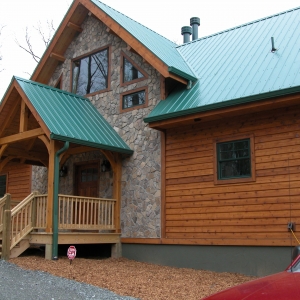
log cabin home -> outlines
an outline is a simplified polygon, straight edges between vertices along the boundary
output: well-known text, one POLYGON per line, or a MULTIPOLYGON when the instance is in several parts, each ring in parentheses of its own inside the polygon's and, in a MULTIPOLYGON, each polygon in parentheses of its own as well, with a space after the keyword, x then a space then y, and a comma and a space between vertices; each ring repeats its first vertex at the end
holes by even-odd
POLYGON ((300 8, 293 9, 208 36, 198 38, 199 17, 191 18, 190 25, 182 28, 185 43, 177 45, 98 0, 74 0, 29 81, 14 76, 0 105, 0 226, 3 258, 17 256, 31 245, 44 245, 46 259, 56 259, 58 244, 112 244, 112 255, 161 264, 260 275, 269 274, 283 269, 290 260, 291 247, 297 244, 297 226, 300 222, 300 54, 299 49, 300 27, 300 8))

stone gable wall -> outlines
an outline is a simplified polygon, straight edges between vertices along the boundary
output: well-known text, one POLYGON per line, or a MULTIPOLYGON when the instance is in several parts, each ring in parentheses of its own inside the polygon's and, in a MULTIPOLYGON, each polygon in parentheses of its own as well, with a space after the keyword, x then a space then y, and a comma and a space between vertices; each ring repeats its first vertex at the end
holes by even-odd
MULTIPOLYGON (((111 45, 111 90, 89 97, 92 103, 135 153, 129 157, 124 157, 122 167, 122 190, 121 219, 122 237, 134 237, 155 238, 160 237, 161 177, 161 161, 160 132, 150 129, 143 119, 148 115, 158 102, 160 98, 160 74, 139 56, 127 50, 127 44, 118 37, 107 32, 107 27, 101 22, 92 16, 87 18, 82 25, 83 31, 71 43, 65 54, 66 61, 58 66, 49 83, 53 87, 62 73, 62 90, 70 91, 71 60, 92 51, 105 46, 111 45), (121 51, 125 52, 130 58, 148 74, 148 79, 126 86, 120 87, 121 51), (120 113, 120 94, 144 86, 148 86, 148 107, 131 110, 127 112, 120 113)), ((72 193, 71 185, 72 179, 62 179, 69 184, 61 183, 61 193, 72 193)), ((73 157, 66 162, 72 172, 71 165, 78 159, 73 157)), ((109 184, 110 180, 106 180, 106 184, 109 184)))

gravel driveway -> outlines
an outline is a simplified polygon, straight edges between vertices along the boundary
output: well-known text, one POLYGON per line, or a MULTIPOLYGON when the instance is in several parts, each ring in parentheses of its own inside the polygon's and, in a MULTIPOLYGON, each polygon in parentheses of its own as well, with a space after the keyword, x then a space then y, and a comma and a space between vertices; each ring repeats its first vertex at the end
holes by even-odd
POLYGON ((0 299, 4 300, 79 300, 93 299, 110 300, 133 300, 137 298, 120 296, 108 290, 95 287, 94 286, 54 276, 45 272, 26 270, 22 269, 15 265, 0 259, 0 299))

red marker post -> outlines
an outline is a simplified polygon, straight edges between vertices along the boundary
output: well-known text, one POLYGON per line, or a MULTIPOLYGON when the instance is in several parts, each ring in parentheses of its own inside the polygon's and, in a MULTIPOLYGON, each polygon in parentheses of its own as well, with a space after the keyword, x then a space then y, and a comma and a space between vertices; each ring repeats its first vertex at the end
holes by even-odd
POLYGON ((67 255, 70 261, 70 265, 76 256, 76 250, 75 246, 71 246, 68 248, 67 255))

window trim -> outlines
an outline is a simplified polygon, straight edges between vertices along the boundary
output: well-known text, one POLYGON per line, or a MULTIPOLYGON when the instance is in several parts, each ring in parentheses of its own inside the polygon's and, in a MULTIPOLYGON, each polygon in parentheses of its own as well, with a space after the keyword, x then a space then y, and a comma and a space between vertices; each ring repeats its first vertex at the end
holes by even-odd
POLYGON ((106 49, 108 49, 108 76, 107 74, 108 79, 107 84, 107 88, 102 90, 97 91, 89 94, 83 95, 81 96, 83 97, 87 97, 92 96, 112 90, 111 89, 111 47, 112 49, 111 44, 108 44, 108 45, 101 47, 77 57, 71 59, 70 66, 70 74, 71 72, 70 79, 70 87, 69 89, 71 94, 72 92, 73 72, 73 62, 79 60, 96 53, 106 49))
POLYGON ((54 89, 55 88, 62 90, 62 86, 63 74, 61 74, 57 80, 54 85, 54 89), (59 84, 59 88, 58 86, 59 84))
POLYGON ((144 108, 148 106, 148 87, 146 86, 143 87, 127 91, 120 94, 120 113, 126 112, 137 109, 144 108), (144 104, 134 106, 129 108, 123 109, 123 96, 124 96, 138 92, 140 92, 141 91, 145 91, 145 100, 144 104))
POLYGON ((120 60, 121 65, 120 70, 120 86, 126 86, 135 83, 145 80, 146 80, 149 78, 148 74, 129 57, 125 52, 121 51, 120 60), (145 77, 135 79, 130 81, 124 82, 123 83, 124 69, 124 58, 125 58, 145 77))
POLYGON ((252 134, 245 134, 243 135, 236 135, 225 137, 215 139, 213 145, 214 177, 214 184, 220 184, 237 183, 252 182, 256 180, 255 155, 255 150, 254 135, 252 134), (244 140, 249 138, 250 146, 250 152, 251 158, 250 156, 251 170, 251 176, 249 177, 244 177, 228 179, 219 179, 218 176, 218 165, 217 144, 219 143, 235 141, 244 140))
MULTIPOLYGON (((7 192, 8 194, 8 173, 0 173, 0 176, 6 176, 6 186, 4 196, 7 192)), ((0 197, 2 198, 1 195, 0 197)))

